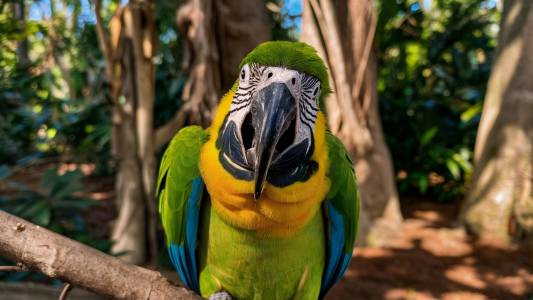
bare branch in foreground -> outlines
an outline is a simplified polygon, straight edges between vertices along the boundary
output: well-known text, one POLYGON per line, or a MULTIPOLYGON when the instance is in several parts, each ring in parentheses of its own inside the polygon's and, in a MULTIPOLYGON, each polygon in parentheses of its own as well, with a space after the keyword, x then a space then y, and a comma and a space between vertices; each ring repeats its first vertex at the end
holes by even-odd
POLYGON ((0 210, 0 255, 17 263, 21 263, 30 270, 36 271, 110 299, 155 299, 159 300, 170 299, 203 299, 191 291, 172 284, 158 272, 149 270, 133 265, 43 228, 0 210), (25 225, 25 231, 14 230, 18 222, 25 225))
POLYGON ((72 290, 74 286, 70 284, 67 283, 62 291, 61 296, 60 294, 59 300, 65 300, 67 299, 70 292, 72 290))
POLYGON ((0 266, 0 272, 12 273, 16 273, 20 272, 25 271, 24 269, 18 266, 0 266))

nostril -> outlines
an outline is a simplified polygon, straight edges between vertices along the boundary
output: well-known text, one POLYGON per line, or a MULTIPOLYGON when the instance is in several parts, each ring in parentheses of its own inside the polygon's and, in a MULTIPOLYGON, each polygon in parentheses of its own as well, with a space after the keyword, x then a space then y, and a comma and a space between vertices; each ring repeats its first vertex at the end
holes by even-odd
POLYGON ((294 78, 292 78, 292 84, 295 85, 296 79, 294 78))

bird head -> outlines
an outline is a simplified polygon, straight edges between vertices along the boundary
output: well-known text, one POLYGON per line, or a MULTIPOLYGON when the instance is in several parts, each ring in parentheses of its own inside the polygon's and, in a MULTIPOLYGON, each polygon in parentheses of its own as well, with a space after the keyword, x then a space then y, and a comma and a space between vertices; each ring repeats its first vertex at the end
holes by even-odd
POLYGON ((239 180, 254 181, 254 199, 259 200, 266 182, 278 187, 287 186, 297 181, 305 181, 317 167, 317 163, 311 160, 314 149, 314 131, 317 114, 319 110, 319 97, 330 92, 327 69, 315 49, 304 43, 278 42, 268 42, 258 46, 241 62, 239 77, 232 89, 234 95, 229 111, 218 133, 217 147, 220 148, 219 159, 224 168, 239 180))

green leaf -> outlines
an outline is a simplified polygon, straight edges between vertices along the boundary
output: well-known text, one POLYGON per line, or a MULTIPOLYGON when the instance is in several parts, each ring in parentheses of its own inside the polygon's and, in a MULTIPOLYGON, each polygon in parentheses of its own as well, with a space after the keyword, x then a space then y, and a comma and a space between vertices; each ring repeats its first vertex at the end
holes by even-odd
POLYGON ((422 176, 424 177, 420 177, 418 181, 418 186, 421 193, 424 194, 426 193, 428 186, 428 181, 429 181, 427 176, 422 176))
POLYGON ((470 150, 468 148, 464 147, 459 150, 459 153, 461 157, 464 161, 468 161, 470 158, 470 150))
POLYGON ((37 158, 41 157, 43 153, 41 152, 36 152, 34 153, 33 153, 20 159, 16 162, 16 165, 23 165, 28 163, 37 158))
POLYGON ((452 157, 462 169, 467 173, 471 173, 473 170, 473 165, 467 160, 465 160, 463 156, 457 153, 452 156, 452 157))
POLYGON ((456 161, 450 158, 447 158, 445 161, 446 165, 448 168, 448 169, 456 180, 460 178, 460 171, 459 166, 456 161))
POLYGON ((69 197, 71 197, 73 193, 77 192, 86 191, 86 189, 78 181, 83 177, 83 173, 78 169, 68 172, 61 176, 57 175, 57 168, 53 168, 55 169, 48 170, 43 177, 40 187, 42 189, 46 188, 50 188, 50 191, 48 195, 49 198, 58 199, 69 197))
POLYGON ((33 219, 33 223, 46 227, 49 225, 51 219, 51 215, 52 211, 50 207, 45 207, 39 211, 34 217, 33 219))
POLYGON ((11 173, 11 169, 6 165, 5 164, 0 166, 0 182, 7 178, 11 173))
POLYGON ((57 173, 58 172, 58 168, 57 167, 55 168, 49 169, 44 173, 40 184, 39 189, 51 188, 58 181, 58 177, 59 177, 57 173))
POLYGON ((73 198, 75 199, 71 199, 60 201, 55 205, 54 206, 55 209, 60 210, 70 211, 71 213, 76 212, 83 211, 90 207, 98 204, 97 200, 82 198, 73 198))
POLYGON ((425 131, 421 138, 420 143, 421 146, 423 147, 430 143, 437 133, 439 129, 437 126, 435 126, 425 131))
POLYGON ((77 192, 82 192, 87 190, 79 183, 77 182, 71 182, 73 183, 59 184, 54 185, 48 197, 51 198, 55 199, 72 198, 74 193, 77 192))
POLYGON ((51 209, 48 205, 47 200, 41 199, 34 202, 22 212, 20 217, 27 219, 33 223, 45 227, 49 225, 51 217, 51 209))
POLYGON ((460 116, 461 121, 465 123, 469 121, 474 117, 480 113, 481 113, 483 106, 484 105, 480 102, 472 106, 462 113, 460 116))

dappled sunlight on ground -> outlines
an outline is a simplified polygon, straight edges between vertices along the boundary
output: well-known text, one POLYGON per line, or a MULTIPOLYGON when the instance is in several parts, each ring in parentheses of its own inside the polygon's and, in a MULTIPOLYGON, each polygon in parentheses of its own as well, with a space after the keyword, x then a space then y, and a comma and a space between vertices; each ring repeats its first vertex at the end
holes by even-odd
POLYGON ((404 204, 403 212, 406 219, 402 234, 389 249, 356 248, 354 252, 351 264, 345 275, 329 294, 327 299, 414 299, 418 300, 427 299, 469 299, 529 299, 533 293, 533 249, 476 243, 463 230, 450 227, 455 217, 455 207, 446 205, 427 203, 404 204))

